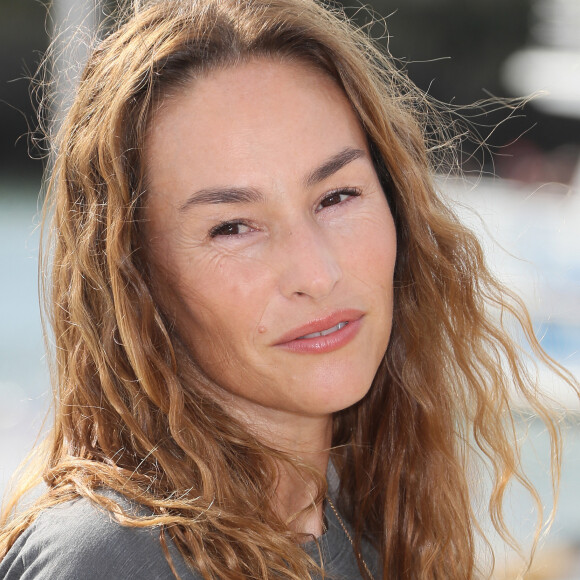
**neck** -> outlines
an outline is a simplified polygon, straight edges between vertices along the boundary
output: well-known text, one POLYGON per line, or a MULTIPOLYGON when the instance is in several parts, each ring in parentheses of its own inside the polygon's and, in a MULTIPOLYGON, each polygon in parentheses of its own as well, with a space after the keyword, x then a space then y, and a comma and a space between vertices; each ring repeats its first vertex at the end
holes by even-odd
MULTIPOLYGON (((323 520, 323 504, 319 496, 318 479, 313 478, 308 472, 298 471, 285 464, 279 464, 279 477, 275 497, 277 511, 283 520, 287 521, 290 529, 296 533, 313 535, 318 538, 323 532, 324 527, 323 520)), ((314 469, 325 478, 330 454, 326 452, 316 454, 317 457, 301 456, 302 461, 309 467, 314 469)))
MULTIPOLYGON (((298 533, 312 535, 318 538, 323 532, 323 508, 322 501, 318 500, 318 480, 309 476, 308 472, 298 471, 285 464, 280 464, 279 469, 279 476, 276 488, 276 499, 278 512, 283 519, 289 522, 289 528, 298 533)), ((282 436, 277 438, 277 448, 299 458, 303 464, 317 472, 325 479, 328 466, 332 433, 332 417, 326 417, 320 420, 299 420, 294 422, 292 432, 287 431, 282 436)))
MULTIPOLYGON (((237 405, 228 405, 256 436, 269 446, 298 459, 300 463, 320 474, 325 479, 329 461, 332 438, 332 414, 313 416, 307 416, 263 408, 257 414, 255 407, 246 408, 237 401, 237 405)), ((317 502, 318 490, 318 480, 314 478, 305 470, 298 471, 284 462, 278 462, 278 478, 275 489, 274 507, 282 519, 288 523, 289 529, 297 533, 320 536, 324 530, 322 501, 317 502)))
MULTIPOLYGON (((298 417, 294 415, 285 420, 259 425, 259 436, 271 446, 296 458, 306 467, 318 473, 325 480, 329 461, 332 436, 332 415, 317 417, 298 417)), ((320 536, 324 531, 323 505, 321 500, 317 501, 319 491, 318 484, 320 480, 312 477, 306 470, 297 471, 283 461, 278 466, 278 479, 275 492, 275 507, 280 517, 288 523, 289 529, 297 533, 320 536)))

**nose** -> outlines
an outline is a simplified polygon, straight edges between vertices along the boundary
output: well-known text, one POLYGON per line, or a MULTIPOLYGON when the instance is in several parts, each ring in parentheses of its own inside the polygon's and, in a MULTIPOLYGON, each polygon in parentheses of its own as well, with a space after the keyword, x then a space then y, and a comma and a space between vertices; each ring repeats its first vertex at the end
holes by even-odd
POLYGON ((329 296, 342 276, 342 272, 339 261, 339 249, 332 244, 327 233, 322 231, 314 224, 305 224, 293 227, 279 240, 280 248, 276 253, 280 272, 279 285, 281 292, 286 298, 307 297, 317 301, 329 296))

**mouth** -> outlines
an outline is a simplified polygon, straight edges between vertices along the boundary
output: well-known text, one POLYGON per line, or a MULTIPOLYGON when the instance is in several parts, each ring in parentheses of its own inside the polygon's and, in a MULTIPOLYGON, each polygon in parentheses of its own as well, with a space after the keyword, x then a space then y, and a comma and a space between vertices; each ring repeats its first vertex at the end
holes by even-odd
POLYGON ((339 349, 348 344, 358 334, 365 313, 355 309, 344 309, 314 320, 290 331, 280 338, 273 346, 300 353, 313 353, 318 354, 339 349))
POLYGON ((350 322, 344 321, 326 330, 311 333, 297 338, 297 340, 301 340, 306 339, 329 335, 345 327, 350 322))

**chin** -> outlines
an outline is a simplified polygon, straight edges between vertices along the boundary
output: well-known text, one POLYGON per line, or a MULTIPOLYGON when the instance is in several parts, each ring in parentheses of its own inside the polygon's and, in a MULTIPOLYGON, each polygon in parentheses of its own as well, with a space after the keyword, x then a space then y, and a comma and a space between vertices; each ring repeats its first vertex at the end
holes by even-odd
POLYGON ((361 376, 366 373, 355 374, 351 373, 343 373, 338 381, 330 382, 326 381, 325 386, 318 384, 317 393, 322 396, 316 397, 316 401, 311 400, 310 412, 317 408, 320 414, 329 414, 344 410, 354 405, 362 400, 369 393, 374 377, 374 372, 371 377, 368 373, 367 380, 361 380, 361 376))

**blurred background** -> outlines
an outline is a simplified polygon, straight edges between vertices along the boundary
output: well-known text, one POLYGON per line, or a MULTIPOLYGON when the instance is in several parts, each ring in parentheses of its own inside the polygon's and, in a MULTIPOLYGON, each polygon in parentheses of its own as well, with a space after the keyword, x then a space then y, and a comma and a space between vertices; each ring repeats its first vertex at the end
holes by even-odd
MULTIPOLYGON (((546 351, 580 377, 580 0, 375 0, 371 6, 384 21, 371 24, 372 36, 380 37, 414 82, 434 99, 460 108, 490 97, 536 96, 514 113, 494 107, 464 110, 486 147, 465 140, 460 156, 467 176, 462 179, 440 176, 440 190, 453 200, 462 218, 478 231, 485 245, 490 264, 508 285, 522 294, 530 308, 537 332, 546 351)), ((60 73, 57 104, 66 100, 85 55, 84 44, 68 32, 82 22, 89 33, 113 3, 90 0, 56 0, 50 3, 33 0, 0 0, 0 363, 0 494, 6 486, 10 475, 35 442, 51 398, 39 314, 37 289, 39 198, 45 153, 34 142, 38 96, 31 93, 31 81, 51 39, 59 30, 62 57, 55 64, 60 73)), ((551 532, 544 542, 535 568, 526 578, 558 580, 580 579, 580 405, 551 377, 541 377, 541 386, 565 412, 566 441, 560 506, 551 532)), ((524 461, 549 508, 551 499, 547 460, 547 436, 523 406, 517 428, 528 434, 524 449, 524 461)), ((520 541, 530 543, 531 502, 515 487, 510 495, 508 519, 520 541)), ((497 578, 515 578, 516 557, 499 553, 497 578)), ((368 14, 347 2, 344 9, 362 24, 370 23, 368 14)))

